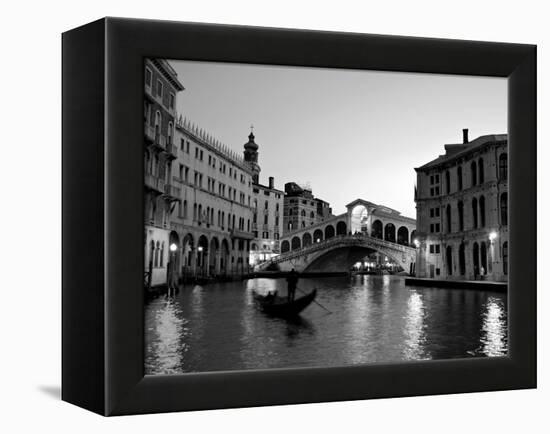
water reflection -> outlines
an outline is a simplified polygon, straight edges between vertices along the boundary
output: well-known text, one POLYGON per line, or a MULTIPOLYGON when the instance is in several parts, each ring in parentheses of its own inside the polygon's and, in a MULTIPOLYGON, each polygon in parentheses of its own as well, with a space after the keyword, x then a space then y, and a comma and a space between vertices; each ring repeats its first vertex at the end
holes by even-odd
POLYGON ((317 301, 331 310, 330 314, 315 304, 310 305, 296 321, 266 317, 254 304, 253 290, 263 294, 277 290, 280 295, 286 295, 285 279, 261 279, 182 288, 174 299, 158 298, 146 304, 146 373, 163 374, 183 372, 323 366, 340 366, 405 360, 436 359, 475 356, 501 356, 507 354, 507 308, 505 295, 484 292, 406 287, 402 278, 395 276, 356 276, 349 278, 300 279, 298 292, 308 292, 314 288, 318 291, 317 301))

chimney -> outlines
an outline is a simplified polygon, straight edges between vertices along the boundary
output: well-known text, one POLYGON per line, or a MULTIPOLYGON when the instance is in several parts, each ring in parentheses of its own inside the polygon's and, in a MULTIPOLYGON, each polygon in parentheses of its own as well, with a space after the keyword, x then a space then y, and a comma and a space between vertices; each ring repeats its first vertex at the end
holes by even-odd
POLYGON ((269 177, 269 188, 272 189, 274 188, 274 177, 269 177))
POLYGON ((468 129, 466 128, 467 129, 463 129, 463 144, 467 144, 469 142, 468 135, 468 129))

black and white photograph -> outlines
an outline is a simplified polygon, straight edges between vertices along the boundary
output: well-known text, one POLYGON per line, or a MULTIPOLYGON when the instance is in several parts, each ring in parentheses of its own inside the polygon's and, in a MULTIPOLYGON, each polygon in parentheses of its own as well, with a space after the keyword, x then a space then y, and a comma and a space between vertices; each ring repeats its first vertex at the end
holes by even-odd
POLYGON ((145 374, 150 375, 286 368, 335 367, 424 360, 497 357, 508 355, 508 189, 507 80, 503 78, 212 62, 149 58, 144 61, 144 220, 145 374))

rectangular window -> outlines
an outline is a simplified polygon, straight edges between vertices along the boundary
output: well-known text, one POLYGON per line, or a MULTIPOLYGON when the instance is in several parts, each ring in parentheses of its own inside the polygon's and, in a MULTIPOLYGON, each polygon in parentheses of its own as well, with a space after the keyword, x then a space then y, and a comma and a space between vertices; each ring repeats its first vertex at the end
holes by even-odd
POLYGON ((183 151, 184 151, 184 146, 185 142, 184 139, 180 139, 180 150, 183 151))
POLYGON ((200 160, 203 161, 203 150, 200 150, 200 160))
POLYGON ((184 167, 181 163, 179 166, 179 176, 180 180, 182 180, 184 175, 184 167))
POLYGON ((435 209, 434 208, 430 208, 430 217, 432 218, 434 217, 434 213, 435 209))
POLYGON ((436 268, 435 272, 436 270, 436 275, 438 275, 439 277, 440 273, 440 268, 436 268))
POLYGON ((435 253, 439 254, 440 252, 440 245, 438 244, 436 245, 435 246, 435 253))
POLYGON ((169 102, 169 107, 170 109, 174 109, 175 107, 175 95, 174 93, 170 93, 169 102))
POLYGON ((188 153, 189 155, 190 151, 190 142, 188 141, 186 141, 186 153, 188 153))
POLYGON ((436 218, 437 217, 441 216, 440 215, 440 208, 436 208, 435 211, 436 218))
POLYGON ((195 149, 195 158, 198 158, 199 154, 199 149, 197 146, 195 149))
POLYGON ((435 245, 431 244, 429 246, 429 253, 432 254, 435 252, 434 246, 435 245))
POLYGON ((440 231, 440 225, 441 224, 437 223, 435 225, 435 232, 439 233, 440 231))
POLYGON ((161 81, 159 80, 157 80, 156 95, 162 98, 163 92, 163 85, 161 81))

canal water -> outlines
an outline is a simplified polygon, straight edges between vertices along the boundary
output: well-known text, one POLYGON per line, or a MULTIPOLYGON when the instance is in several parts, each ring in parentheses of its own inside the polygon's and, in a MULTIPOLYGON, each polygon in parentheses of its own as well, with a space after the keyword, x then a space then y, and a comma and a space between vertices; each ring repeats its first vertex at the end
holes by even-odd
POLYGON ((445 289, 405 286, 403 276, 350 276, 300 280, 296 297, 301 296, 300 291, 318 290, 317 301, 330 310, 330 314, 316 304, 311 305, 294 321, 271 318, 258 311, 253 298, 253 289, 263 294, 277 289, 280 295, 287 293, 285 279, 258 279, 201 286, 183 286, 174 298, 162 296, 147 302, 145 309, 145 368, 147 374, 171 374, 194 372, 276 368, 345 366, 382 362, 491 356, 505 356, 507 352, 507 302, 505 294, 473 290, 445 289))

